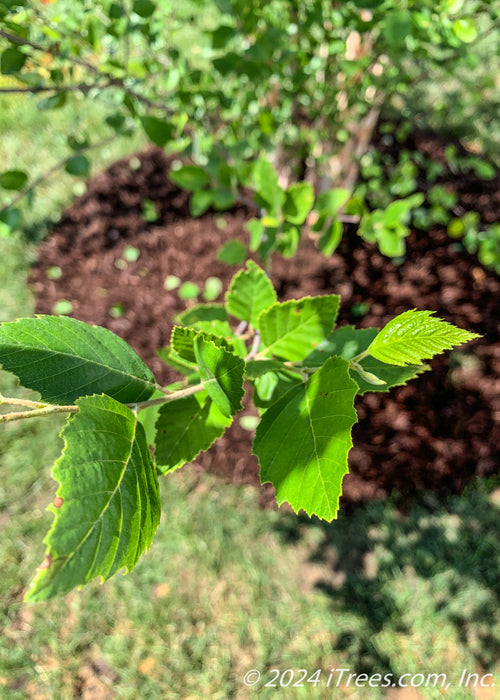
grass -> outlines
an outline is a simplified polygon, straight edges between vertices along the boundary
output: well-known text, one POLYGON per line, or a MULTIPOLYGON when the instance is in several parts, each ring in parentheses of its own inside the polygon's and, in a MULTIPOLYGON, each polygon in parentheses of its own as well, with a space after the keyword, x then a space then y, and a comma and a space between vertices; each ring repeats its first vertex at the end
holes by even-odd
MULTIPOLYGON (((70 95, 65 107, 48 111, 40 111, 37 106, 41 98, 33 96, 10 94, 0 96, 0 154, 1 170, 20 169, 27 172, 31 181, 45 173, 55 164, 71 154, 67 144, 67 137, 71 135, 80 136, 91 135, 91 141, 95 143, 112 135, 112 130, 102 122, 104 110, 103 104, 74 94, 70 95)), ((24 220, 24 232, 27 238, 37 241, 43 238, 59 214, 75 195, 82 194, 86 189, 83 181, 68 174, 62 168, 37 188, 34 198, 26 205, 25 201, 21 203, 24 220)), ((145 138, 141 132, 130 138, 118 137, 101 149, 90 150, 88 154, 92 167, 92 174, 117 159, 133 152, 145 145, 145 138)), ((5 192, 0 192, 0 208, 9 204, 16 193, 5 192)), ((0 85, 9 80, 0 77, 0 85)))
MULTIPOLYGON (((324 524, 282 512, 259 510, 254 489, 232 487, 188 467, 162 479, 163 517, 153 547, 129 576, 118 575, 103 585, 94 582, 66 597, 40 605, 23 605, 21 597, 44 553, 42 539, 52 520, 44 508, 52 500, 56 485, 50 480, 50 466, 62 447, 57 436, 61 421, 42 419, 2 426, 0 503, 2 579, 0 661, 0 695, 10 698, 155 698, 275 698, 276 688, 246 689, 241 680, 246 670, 258 668, 268 682, 271 669, 324 669, 320 684, 286 689, 286 698, 333 697, 326 683, 330 668, 347 668, 356 673, 446 673, 456 699, 476 697, 471 690, 455 688, 464 668, 472 672, 492 671, 500 649, 498 592, 499 489, 492 483, 477 483, 466 495, 443 502, 430 494, 403 516, 392 503, 375 503, 351 513, 342 512, 337 522, 324 524)), ((16 239, 0 240, 1 321, 32 313, 31 300, 23 282, 34 248, 16 239)), ((335 697, 386 698, 381 688, 357 687, 335 687, 335 697)), ((419 688, 420 698, 443 698, 440 688, 419 688)), ((19 391, 5 373, 0 379, 3 392, 19 391)))

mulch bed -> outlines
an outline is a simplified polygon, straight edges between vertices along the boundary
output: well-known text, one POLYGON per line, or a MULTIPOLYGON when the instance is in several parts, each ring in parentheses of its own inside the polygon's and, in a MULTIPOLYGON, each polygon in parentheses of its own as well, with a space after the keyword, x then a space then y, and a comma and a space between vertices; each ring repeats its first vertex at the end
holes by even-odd
MULTIPOLYGON (((485 337, 453 354, 434 358, 431 371, 389 394, 368 394, 355 400, 360 422, 354 427, 354 446, 349 457, 350 473, 344 482, 344 502, 353 504, 399 492, 404 500, 426 489, 441 493, 458 493, 475 477, 493 475, 498 470, 500 438, 500 350, 498 321, 500 317, 500 277, 485 270, 439 228, 426 233, 413 232, 407 240, 408 250, 404 263, 397 266, 362 241, 353 231, 347 231, 339 251, 328 259, 319 253, 311 240, 305 238, 295 259, 274 259, 271 276, 282 300, 310 294, 341 293, 340 325, 381 326, 393 316, 409 308, 435 309, 439 316, 485 337), (368 302, 366 315, 357 317, 360 302, 368 302)), ((28 280, 36 295, 36 313, 52 313, 55 302, 65 298, 73 303, 73 317, 106 327, 126 339, 151 368, 162 384, 179 378, 156 356, 156 349, 168 343, 175 314, 187 307, 175 292, 164 291, 165 276, 175 274, 184 281, 194 281, 201 287, 208 276, 220 277, 226 290, 235 269, 216 260, 216 252, 223 243, 235 237, 248 240, 243 226, 249 215, 243 207, 222 215, 209 213, 196 220, 189 216, 188 196, 167 179, 168 162, 162 151, 153 148, 139 155, 140 169, 132 169, 125 158, 91 180, 86 194, 76 200, 65 212, 49 238, 40 245, 38 260, 28 280), (144 200, 154 201, 159 215, 154 223, 145 222, 141 213, 144 200), (120 262, 125 247, 133 245, 141 251, 138 261, 124 265, 120 262), (46 270, 57 265, 64 271, 58 280, 49 280, 46 270), (112 318, 109 310, 120 303, 125 310, 121 318, 112 318)), ((214 472, 235 483, 258 483, 258 463, 250 454, 252 435, 235 421, 224 437, 196 460, 196 468, 214 472)), ((473 181, 467 191, 460 182, 460 199, 469 210, 478 199, 489 220, 500 220, 500 178, 481 188, 473 181)), ((268 485, 261 490, 262 502, 272 502, 272 490, 268 485)), ((429 148, 430 135, 422 135, 422 148, 429 148)))

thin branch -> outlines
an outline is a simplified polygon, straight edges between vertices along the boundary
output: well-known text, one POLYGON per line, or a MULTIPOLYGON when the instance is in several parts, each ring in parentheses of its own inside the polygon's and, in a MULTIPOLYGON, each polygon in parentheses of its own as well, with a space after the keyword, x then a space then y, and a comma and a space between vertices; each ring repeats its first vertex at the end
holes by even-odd
POLYGON ((261 340, 260 332, 256 332, 253 339, 252 344, 250 351, 246 357, 245 356, 245 361, 247 361, 255 358, 258 352, 261 340))
POLYGON ((61 406, 47 405, 46 407, 32 410, 11 413, 0 415, 0 423, 3 423, 28 418, 44 416, 62 412, 66 413, 69 412, 76 412, 79 410, 78 406, 61 406))
MULTIPOLYGON (((127 76, 122 78, 118 78, 105 71, 101 71, 98 67, 89 62, 69 54, 63 56, 59 56, 60 60, 66 60, 82 67, 101 77, 109 79, 106 87, 118 87, 122 89, 131 97, 135 98, 151 109, 157 109, 162 111, 168 115, 172 115, 173 111, 166 109, 166 97, 159 102, 154 102, 140 93, 126 85, 127 76)), ((39 44, 0 29, 0 36, 20 46, 27 46, 42 53, 56 55, 55 51, 59 49, 57 42, 47 48, 39 44)))
POLYGON ((71 154, 60 160, 48 170, 34 180, 14 197, 9 204, 1 208, 0 209, 0 215, 14 206, 31 192, 57 172, 76 155, 82 154, 90 150, 103 147, 115 140, 115 135, 113 135, 79 150, 73 151, 71 154))
POLYGON ((0 93, 7 94, 18 94, 30 93, 34 94, 38 93, 49 92, 59 93, 60 92, 72 92, 79 91, 83 93, 87 93, 93 89, 103 89, 117 84, 109 81, 107 83, 101 84, 88 84, 84 83, 75 85, 53 86, 38 86, 16 87, 0 88, 0 93))
POLYGON ((201 382, 200 384, 190 386, 185 389, 178 390, 162 397, 141 402, 134 404, 125 404, 130 408, 137 407, 139 411, 152 406, 160 405, 167 403, 192 395, 201 391, 205 388, 201 382))
MULTIPOLYGON (((44 403, 45 402, 35 402, 24 399, 11 398, 1 396, 1 403, 8 405, 17 405, 25 407, 32 407, 32 410, 22 411, 0 415, 0 423, 4 423, 29 418, 45 416, 60 413, 78 413, 80 408, 76 405, 68 405, 62 406, 44 403)), ((170 402, 198 393, 204 389, 204 384, 197 384, 158 398, 136 403, 124 404, 136 413, 146 408, 170 402)))

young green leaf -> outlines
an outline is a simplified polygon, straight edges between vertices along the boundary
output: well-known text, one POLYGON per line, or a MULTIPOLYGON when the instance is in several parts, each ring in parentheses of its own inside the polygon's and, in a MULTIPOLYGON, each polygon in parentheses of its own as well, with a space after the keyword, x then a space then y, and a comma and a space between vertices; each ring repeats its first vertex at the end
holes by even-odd
POLYGON ((190 363, 196 364, 196 360, 194 352, 193 343, 194 338, 199 331, 195 329, 185 327, 175 326, 172 331, 171 338, 171 345, 176 355, 190 363))
POLYGON ((284 368, 283 363, 275 360, 250 360, 246 362, 245 369, 245 375, 247 379, 256 379, 269 372, 273 372, 278 371, 284 368))
POLYGON ((232 422, 232 417, 228 417, 222 413, 206 391, 165 404, 160 408, 156 425, 155 458, 158 467, 162 473, 174 470, 195 459, 200 452, 208 449, 213 442, 223 434, 225 430, 232 422))
POLYGON ((297 361, 301 360, 329 335, 333 328, 338 312, 340 297, 336 295, 326 295, 317 297, 305 297, 299 300, 293 300, 275 304, 260 314, 257 325, 260 331, 263 343, 271 353, 286 360, 297 361))
POLYGON ((258 315, 277 301, 276 293, 270 280, 264 271, 254 261, 250 260, 246 264, 246 270, 240 270, 233 278, 226 296, 226 306, 228 313, 241 320, 247 321, 251 326, 256 327, 258 315))
POLYGON ((480 336, 476 334, 456 327, 438 318, 432 318, 434 311, 425 311, 409 310, 399 315, 393 319, 381 330, 368 347, 367 352, 374 357, 382 362, 401 366, 420 363, 424 359, 428 359, 439 353, 480 336))
POLYGON ((89 160, 86 156, 82 155, 76 155, 71 158, 66 162, 65 167, 66 172, 70 174, 70 175, 84 177, 89 175, 91 165, 89 160))
POLYGON ((69 317, 40 316, 0 324, 0 363, 3 369, 16 375, 24 387, 40 392, 42 400, 49 403, 65 405, 73 402, 76 398, 97 393, 105 393, 123 403, 132 403, 149 399, 155 388, 155 378, 149 369, 126 342, 110 331, 100 327, 93 326, 69 317))
POLYGON ((23 67, 28 57, 28 55, 24 53, 17 48, 13 47, 7 47, 2 53, 0 59, 0 72, 4 75, 12 75, 18 73, 23 67))
POLYGON ((40 600, 64 593, 99 576, 105 581, 124 566, 128 572, 135 566, 142 552, 150 546, 160 519, 160 499, 158 482, 143 428, 133 411, 106 395, 94 396, 78 399, 79 412, 70 418, 62 433, 65 443, 63 454, 54 466, 53 475, 60 485, 54 503, 50 508, 55 515, 54 523, 46 538, 47 556, 25 599, 40 600))
POLYGON ((167 121, 151 116, 143 116, 140 120, 144 130, 149 139, 157 146, 162 147, 173 137, 173 127, 167 121))
POLYGON ((327 256, 332 255, 337 248, 341 241, 343 233, 343 227, 341 221, 334 220, 327 226, 318 243, 318 246, 322 253, 327 256))
POLYGON ((192 165, 186 165, 177 170, 171 170, 169 176, 171 180, 184 189, 191 191, 196 191, 201 190, 210 183, 210 177, 200 166, 192 165))
POLYGON ((179 314, 176 318, 177 321, 183 325, 190 325, 195 324, 200 321, 227 321, 227 314, 224 305, 220 304, 199 304, 179 314))
POLYGON ((286 191, 286 198, 283 207, 283 213, 286 220, 293 224, 300 225, 304 223, 314 203, 314 192, 312 184, 307 182, 291 184, 286 191))
POLYGON ((224 348, 217 345, 203 333, 199 333, 194 339, 193 345, 196 359, 202 381, 207 392, 219 409, 225 416, 230 417, 242 408, 241 401, 244 394, 243 379, 245 365, 243 360, 224 348))
POLYGON ((253 175, 256 193, 270 212, 277 212, 283 204, 285 200, 285 194, 279 184, 277 175, 272 165, 262 156, 256 163, 253 171, 253 175))
MULTIPOLYGON (((303 364, 307 367, 320 367, 328 357, 339 356, 349 360, 364 352, 379 332, 377 328, 357 329, 349 325, 337 329, 330 335, 311 353, 305 358, 303 364)), ((374 375, 385 383, 380 385, 374 385, 364 380, 358 371, 350 370, 351 376, 359 386, 358 394, 362 395, 368 391, 387 392, 391 387, 403 385, 420 374, 429 369, 427 365, 414 365, 398 366, 386 364, 372 357, 368 356, 362 360, 362 369, 374 375)))
MULTIPOLYGON (((196 363, 194 347, 194 339, 201 331, 195 327, 185 327, 175 326, 172 331, 171 338, 171 342, 174 352, 181 358, 190 363, 196 363)), ((214 342, 217 347, 225 347, 228 351, 233 352, 232 344, 223 336, 226 334, 212 334, 208 332, 203 332, 203 337, 207 340, 214 342)), ((198 325, 206 326, 202 321, 198 325)))
POLYGON ((217 252, 217 259, 221 262, 223 262, 229 265, 236 265, 241 263, 246 259, 247 255, 246 247, 242 242, 237 239, 232 239, 222 246, 217 252))
POLYGON ((11 170, 0 173, 0 187, 9 190, 20 190, 24 187, 28 180, 28 175, 24 171, 18 170, 11 170))
POLYGON ((157 353, 164 363, 171 367, 182 374, 187 375, 193 373, 196 369, 195 364, 187 361, 180 357, 171 346, 167 346, 158 350, 157 353))
POLYGON ((347 361, 341 358, 329 358, 319 371, 293 388, 265 412, 257 429, 252 451, 259 458, 261 483, 273 483, 278 504, 287 501, 296 512, 302 509, 309 515, 314 514, 323 519, 332 520, 337 514, 341 492, 342 479, 347 472, 347 455, 352 445, 351 429, 357 419, 353 403, 358 387, 349 375, 347 361))

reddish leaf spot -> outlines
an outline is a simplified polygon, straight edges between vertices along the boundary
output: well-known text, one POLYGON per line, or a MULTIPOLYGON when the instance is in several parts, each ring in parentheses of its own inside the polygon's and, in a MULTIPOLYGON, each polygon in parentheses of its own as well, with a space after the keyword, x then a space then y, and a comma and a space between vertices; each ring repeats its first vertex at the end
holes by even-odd
POLYGON ((39 569, 47 569, 51 566, 52 560, 52 555, 50 554, 48 554, 45 558, 43 562, 40 566, 39 569))
POLYGON ((53 506, 56 508, 60 508, 62 505, 64 501, 64 499, 58 496, 54 499, 53 504, 53 506))

